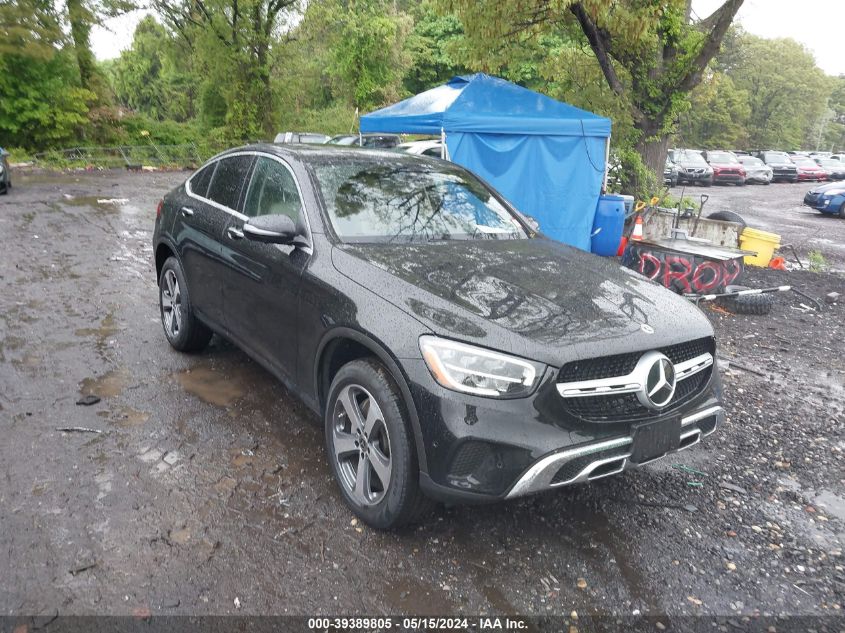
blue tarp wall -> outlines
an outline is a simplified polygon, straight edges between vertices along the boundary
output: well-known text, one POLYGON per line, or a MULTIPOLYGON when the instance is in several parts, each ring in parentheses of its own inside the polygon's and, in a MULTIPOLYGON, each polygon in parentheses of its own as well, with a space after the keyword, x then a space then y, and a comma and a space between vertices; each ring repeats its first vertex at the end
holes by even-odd
POLYGON ((445 130, 450 159, 474 172, 489 182, 521 211, 536 218, 545 235, 585 250, 590 250, 590 235, 604 177, 606 143, 611 131, 610 120, 555 100, 498 78, 477 74, 454 78, 446 84, 361 117, 361 133, 382 132, 439 135, 445 130))

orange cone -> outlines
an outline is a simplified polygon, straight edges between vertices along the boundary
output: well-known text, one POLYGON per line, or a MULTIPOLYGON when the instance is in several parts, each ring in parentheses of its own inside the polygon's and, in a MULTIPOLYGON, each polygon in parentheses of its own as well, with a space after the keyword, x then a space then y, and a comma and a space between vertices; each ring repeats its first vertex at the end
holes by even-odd
POLYGON ((642 216, 638 214, 636 217, 635 222, 634 229, 631 236, 632 241, 643 241, 643 223, 642 216))

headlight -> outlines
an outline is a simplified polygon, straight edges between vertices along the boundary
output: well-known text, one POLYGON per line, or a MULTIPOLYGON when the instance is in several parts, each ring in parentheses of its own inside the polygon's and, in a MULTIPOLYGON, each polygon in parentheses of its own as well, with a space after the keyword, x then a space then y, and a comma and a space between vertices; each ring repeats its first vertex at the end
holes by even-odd
POLYGON ((420 347, 424 359, 435 380, 445 388, 475 395, 491 397, 517 397, 529 395, 535 388, 542 374, 544 365, 477 347, 431 336, 421 336, 420 347))

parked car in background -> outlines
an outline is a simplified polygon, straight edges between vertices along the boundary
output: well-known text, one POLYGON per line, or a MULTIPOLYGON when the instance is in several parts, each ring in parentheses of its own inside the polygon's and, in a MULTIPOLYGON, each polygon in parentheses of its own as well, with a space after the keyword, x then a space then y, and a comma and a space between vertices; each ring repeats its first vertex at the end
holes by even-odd
POLYGON ((826 171, 828 180, 841 180, 845 179, 845 162, 835 160, 827 158, 816 158, 815 161, 820 167, 826 171))
POLYGON ((798 182, 798 169, 790 157, 786 152, 769 150, 763 150, 753 154, 759 158, 773 170, 773 182, 784 181, 794 183, 798 182))
POLYGON ((717 184, 734 184, 738 186, 744 186, 746 182, 746 173, 744 168, 738 159, 732 152, 720 150, 705 150, 703 155, 708 164, 713 168, 713 182, 717 184))
POLYGON ((450 162, 392 152, 319 146, 264 144, 233 149, 212 159, 159 202, 152 239, 163 333, 173 349, 186 352, 204 349, 215 331, 236 344, 296 393, 323 421, 325 454, 344 501, 366 524, 386 530, 419 519, 430 505, 429 498, 460 504, 509 499, 614 475, 698 444, 725 421, 713 326, 696 305, 633 271, 535 233, 503 197, 466 170, 450 162))
POLYGON ((300 143, 323 144, 327 142, 331 137, 325 134, 304 132, 283 132, 276 135, 273 142, 276 143, 300 143))
POLYGON ((359 134, 340 135, 333 137, 326 142, 331 145, 354 146, 369 148, 374 148, 389 149, 397 147, 401 142, 399 135, 391 134, 372 133, 374 134, 359 134))
POLYGON ((746 172, 746 183, 756 183, 768 185, 773 181, 773 172, 772 168, 756 157, 749 155, 741 155, 737 157, 746 172))
POLYGON ((797 166, 798 178, 799 181, 813 181, 818 182, 828 180, 827 171, 816 163, 813 159, 801 154, 792 156, 792 162, 797 166))
POLYGON ((837 215, 845 220, 845 183, 839 182, 835 182, 819 186, 811 190, 805 195, 803 203, 808 206, 821 212, 827 214, 837 215))
POLYGON ((665 165, 663 177, 664 177, 664 184, 673 187, 677 186, 679 182, 679 168, 671 159, 667 157, 665 165))
POLYGON ((837 160, 841 162, 845 162, 845 154, 833 154, 828 157, 833 160, 837 160))
POLYGON ((689 183, 690 184, 700 184, 707 187, 712 186, 714 174, 713 168, 707 162, 700 151, 689 149, 674 149, 669 152, 670 157, 674 163, 678 166, 679 174, 679 184, 689 183))
POLYGON ((436 140, 424 140, 408 142, 399 144, 396 149, 412 155, 421 155, 436 158, 441 158, 442 154, 442 142, 438 139, 436 140))
POLYGON ((7 194, 12 185, 11 178, 10 168, 8 159, 9 153, 2 148, 0 148, 0 194, 7 194))

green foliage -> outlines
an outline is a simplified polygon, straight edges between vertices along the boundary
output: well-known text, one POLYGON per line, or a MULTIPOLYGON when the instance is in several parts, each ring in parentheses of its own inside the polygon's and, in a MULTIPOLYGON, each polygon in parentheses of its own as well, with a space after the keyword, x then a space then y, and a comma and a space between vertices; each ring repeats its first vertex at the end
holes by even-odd
POLYGON ((661 195, 662 183, 646 165, 638 152, 634 149, 621 147, 614 150, 613 154, 615 158, 611 175, 616 177, 609 180, 608 190, 613 193, 622 193, 633 195, 639 200, 649 200, 655 195, 661 195))
POLYGON ((410 60, 410 65, 403 81, 404 88, 413 95, 446 82, 454 76, 466 73, 467 69, 456 60, 453 51, 458 50, 463 42, 463 26, 455 14, 439 15, 430 2, 423 2, 416 13, 414 27, 405 40, 404 49, 410 60))
POLYGON ((399 86, 403 72, 408 63, 401 46, 410 27, 410 20, 407 15, 392 11, 384 0, 360 0, 348 3, 336 0, 327 0, 318 6, 324 20, 332 26, 329 44, 329 65, 327 69, 334 95, 365 111, 400 97, 399 86))
POLYGON ((76 140, 87 121, 87 112, 97 96, 77 84, 73 60, 66 51, 60 51, 47 61, 38 58, 4 55, 0 57, 0 94, 4 95, 0 101, 0 146, 18 146, 38 148, 57 147, 76 140))
POLYGON ((830 266, 821 251, 816 250, 808 251, 809 269, 814 272, 822 272, 830 266))
POLYGON ((193 116, 193 100, 194 80, 184 62, 184 52, 178 41, 173 39, 166 29, 151 16, 147 16, 138 25, 134 34, 132 45, 106 70, 117 101, 124 106, 161 120, 186 121, 193 116))
POLYGON ((737 88, 747 93, 750 112, 747 126, 748 146, 754 148, 798 149, 815 146, 814 127, 827 111, 827 100, 833 88, 832 83, 817 66, 812 55, 805 47, 790 39, 765 39, 741 33, 733 42, 738 50, 729 50, 725 53, 733 62, 729 74, 737 88))
POLYGON ((679 128, 679 145, 687 147, 698 147, 712 149, 744 148, 749 146, 748 132, 747 128, 751 117, 750 96, 746 90, 737 89, 730 76, 717 72, 710 74, 691 95, 692 108, 682 116, 679 128))

